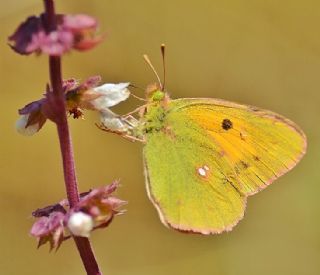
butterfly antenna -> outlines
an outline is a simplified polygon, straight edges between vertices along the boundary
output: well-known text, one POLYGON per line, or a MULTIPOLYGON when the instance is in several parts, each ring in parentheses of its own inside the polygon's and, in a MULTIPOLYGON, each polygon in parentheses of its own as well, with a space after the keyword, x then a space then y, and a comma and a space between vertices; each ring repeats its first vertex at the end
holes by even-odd
POLYGON ((163 90, 163 86, 162 84, 159 76, 151 62, 149 58, 145 53, 143 56, 143 57, 146 62, 152 70, 156 77, 158 81, 160 88, 161 92, 163 90))
POLYGON ((166 70, 165 55, 165 44, 161 44, 161 49, 163 70, 163 82, 162 89, 160 90, 164 91, 165 87, 166 79, 166 70))
MULTIPOLYGON (((133 84, 129 84, 129 88, 130 87, 143 91, 145 90, 140 87, 133 84)), ((137 99, 142 101, 146 101, 147 100, 136 95, 131 92, 131 96, 132 96, 137 99)))

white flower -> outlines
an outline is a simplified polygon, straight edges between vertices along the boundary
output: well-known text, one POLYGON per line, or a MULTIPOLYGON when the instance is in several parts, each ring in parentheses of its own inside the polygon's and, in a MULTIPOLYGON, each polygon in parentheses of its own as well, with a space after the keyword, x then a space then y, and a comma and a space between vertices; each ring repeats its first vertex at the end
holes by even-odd
POLYGON ((90 233, 94 226, 92 217, 82 212, 76 212, 71 215, 68 221, 67 225, 72 234, 76 236, 89 237, 90 233))
POLYGON ((130 91, 126 88, 128 87, 130 83, 121 83, 117 84, 106 84, 96 87, 92 89, 93 93, 94 94, 98 96, 94 99, 90 101, 91 105, 97 110, 104 110, 117 104, 125 100, 129 97, 130 93, 130 91))
POLYGON ((40 127, 39 123, 37 123, 30 125, 27 127, 26 126, 28 122, 29 116, 29 114, 25 114, 27 115, 21 115, 21 117, 17 120, 16 124, 16 128, 17 132, 23 135, 27 136, 31 136, 38 132, 40 128, 40 127))
POLYGON ((113 131, 117 131, 124 132, 128 130, 129 129, 129 125, 122 119, 118 117, 117 116, 116 114, 111 111, 107 109, 108 110, 101 111, 100 114, 100 120, 102 124, 104 127, 113 131))

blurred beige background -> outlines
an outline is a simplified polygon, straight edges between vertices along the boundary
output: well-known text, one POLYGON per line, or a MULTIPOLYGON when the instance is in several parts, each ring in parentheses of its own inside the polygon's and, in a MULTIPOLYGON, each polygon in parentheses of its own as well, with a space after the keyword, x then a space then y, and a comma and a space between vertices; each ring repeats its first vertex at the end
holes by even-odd
MULTIPOLYGON (((266 190, 250 198, 245 217, 232 232, 214 236, 203 236, 183 234, 167 229, 160 223, 156 211, 146 197, 142 164, 142 144, 129 142, 116 136, 98 131, 94 125, 98 118, 89 112, 85 120, 71 121, 78 177, 81 191, 108 183, 115 179, 121 179, 122 185, 117 196, 129 201, 128 212, 123 216, 116 218, 109 228, 95 232, 92 237, 97 257, 104 274, 121 275, 149 274, 228 275, 247 274, 311 275, 320 274, 320 207, 319 203, 320 183, 320 133, 319 129, 320 71, 320 2, 311 0, 300 1, 244 0, 215 1, 211 0, 186 1, 154 0, 133 1, 127 0, 100 1, 96 0, 66 1, 58 0, 56 4, 58 12, 71 13, 87 13, 97 17, 101 24, 101 31, 107 33, 107 40, 94 50, 83 54, 73 52, 63 59, 64 78, 73 77, 81 79, 97 74, 102 75, 105 82, 129 81, 142 88, 156 79, 143 61, 142 54, 147 53, 161 72, 160 43, 167 43, 167 87, 173 97, 215 97, 258 106, 278 112, 290 118, 301 126, 308 136, 308 154, 294 170, 280 179, 266 190)), ((21 137, 14 129, 18 109, 31 101, 39 98, 48 80, 47 57, 25 57, 14 54, 6 44, 6 39, 28 15, 41 13, 43 6, 40 0, 12 0, 0 2, 0 77, 1 81, 0 154, 1 183, 0 188, 0 274, 85 274, 73 242, 67 241, 57 253, 48 254, 48 247, 36 248, 36 241, 27 234, 32 224, 31 211, 57 201, 65 197, 63 179, 55 127, 48 122, 40 133, 31 138, 21 137)), ((133 98, 114 109, 124 114, 139 105, 133 98)))

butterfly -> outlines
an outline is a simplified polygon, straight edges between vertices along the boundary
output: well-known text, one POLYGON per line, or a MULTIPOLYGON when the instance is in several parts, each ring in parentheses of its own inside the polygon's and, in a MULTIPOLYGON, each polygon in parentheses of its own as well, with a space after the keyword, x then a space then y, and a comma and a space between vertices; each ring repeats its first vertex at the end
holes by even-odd
MULTIPOLYGON (((307 144, 305 134, 295 123, 284 117, 271 111, 218 99, 208 98, 189 98, 171 99, 161 83, 147 91, 147 103, 140 109, 140 117, 136 121, 130 116, 118 118, 124 126, 116 131, 125 137, 144 142, 143 155, 147 192, 149 197, 159 214, 162 223, 169 227, 180 231, 205 234, 212 234, 229 231, 243 218, 248 197, 264 189, 275 180, 290 170, 298 163, 305 153, 307 144)), ((106 131, 108 126, 104 125, 106 131)))

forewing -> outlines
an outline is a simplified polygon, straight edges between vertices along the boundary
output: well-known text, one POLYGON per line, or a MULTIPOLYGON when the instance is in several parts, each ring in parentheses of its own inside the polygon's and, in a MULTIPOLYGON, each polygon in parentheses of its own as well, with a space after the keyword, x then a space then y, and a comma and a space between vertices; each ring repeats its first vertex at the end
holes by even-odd
MULTIPOLYGON (((271 183, 277 178, 293 168, 303 156, 306 150, 306 138, 303 132, 296 124, 284 117, 272 112, 253 107, 242 105, 220 100, 208 99, 183 99, 175 101, 177 106, 176 113, 186 116, 204 130, 204 135, 215 143, 219 148, 221 154, 228 162, 233 169, 232 177, 236 178, 238 190, 247 195, 253 194, 264 188, 271 183)), ((221 158, 216 161, 221 161, 221 158)))

